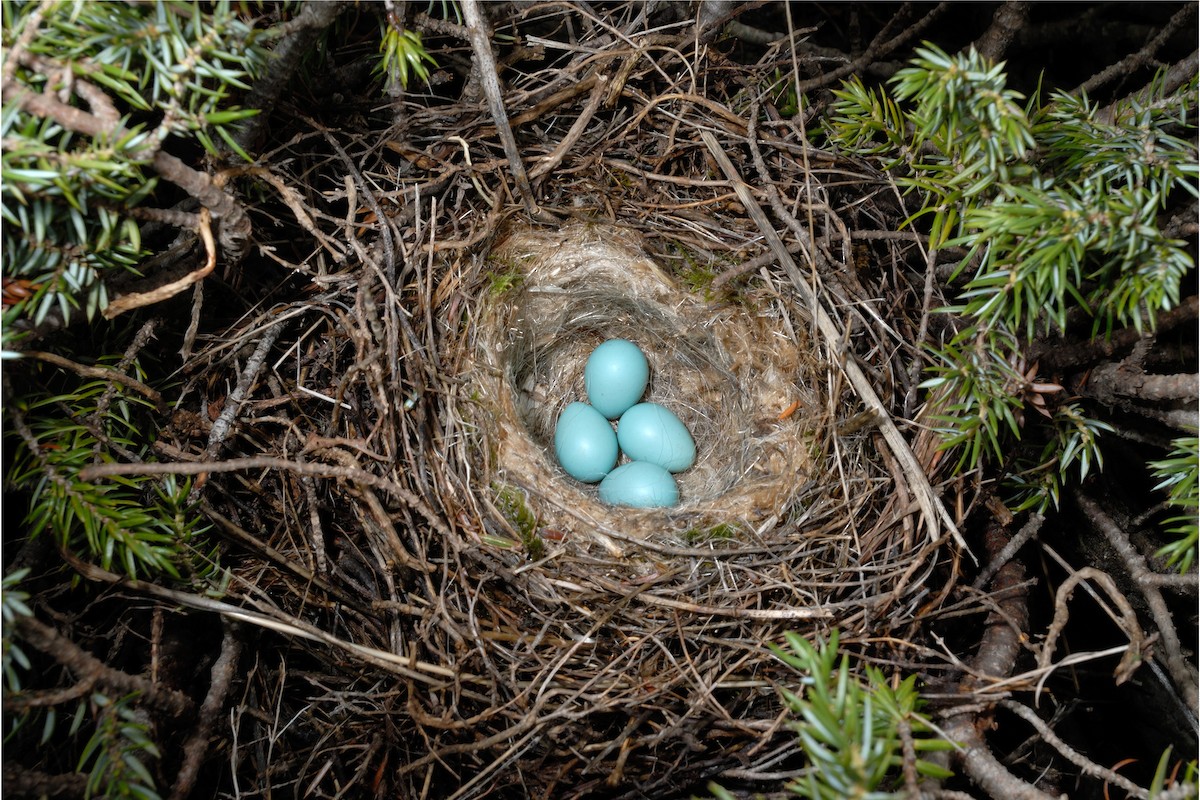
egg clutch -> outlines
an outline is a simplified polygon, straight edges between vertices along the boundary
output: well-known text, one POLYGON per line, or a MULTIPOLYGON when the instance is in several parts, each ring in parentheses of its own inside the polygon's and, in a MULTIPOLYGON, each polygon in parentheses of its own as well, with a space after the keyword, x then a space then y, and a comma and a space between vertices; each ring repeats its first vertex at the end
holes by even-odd
POLYGON ((648 360, 636 345, 624 339, 610 339, 595 348, 586 362, 584 374, 585 390, 590 403, 572 402, 560 414, 554 434, 555 453, 561 466, 570 476, 587 483, 599 482, 599 498, 607 504, 649 508, 674 506, 680 498, 673 474, 688 469, 695 462, 696 448, 689 431, 674 413, 657 403, 640 402, 649 382, 648 360), (622 451, 631 460, 619 467, 615 466, 622 451), (615 433, 610 420, 618 420, 615 433))

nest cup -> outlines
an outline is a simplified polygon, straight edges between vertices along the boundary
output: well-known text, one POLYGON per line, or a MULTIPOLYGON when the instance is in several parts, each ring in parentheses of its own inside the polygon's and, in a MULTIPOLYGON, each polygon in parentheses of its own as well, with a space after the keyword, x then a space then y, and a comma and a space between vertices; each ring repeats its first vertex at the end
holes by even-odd
POLYGON ((540 525, 560 531, 641 538, 728 526, 764 532, 786 515, 813 474, 814 439, 821 424, 815 355, 807 336, 808 320, 797 317, 796 307, 768 289, 742 296, 737 303, 712 302, 674 281, 646 254, 636 234, 617 227, 577 223, 552 231, 522 225, 510 228, 490 253, 487 264, 490 280, 481 297, 470 386, 479 388, 480 425, 487 441, 485 472, 495 493, 520 489, 540 525), (568 403, 587 400, 583 377, 586 360, 597 345, 613 337, 633 341, 650 363, 650 381, 643 400, 658 403, 673 411, 690 431, 697 445, 696 465, 677 475, 681 503, 666 509, 632 509, 601 504, 596 487, 570 478, 556 462, 552 440, 558 416, 568 403))

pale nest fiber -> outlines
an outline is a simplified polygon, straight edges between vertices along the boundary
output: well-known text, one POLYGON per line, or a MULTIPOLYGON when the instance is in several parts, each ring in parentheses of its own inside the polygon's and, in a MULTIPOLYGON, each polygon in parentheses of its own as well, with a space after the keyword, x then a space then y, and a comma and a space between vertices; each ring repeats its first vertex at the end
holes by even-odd
POLYGON ((613 226, 573 223, 554 231, 521 226, 510 230, 491 252, 487 263, 493 279, 483 298, 475 330, 473 376, 483 412, 479 421, 489 441, 487 475, 493 487, 517 487, 542 526, 560 531, 643 538, 727 526, 762 534, 791 512, 799 493, 813 478, 819 428, 827 417, 816 389, 819 376, 806 320, 793 302, 769 286, 743 295, 736 304, 711 302, 675 282, 645 253, 635 232, 613 226), (609 506, 599 502, 596 486, 573 480, 557 464, 552 443, 556 419, 567 403, 586 400, 582 371, 594 347, 610 338, 624 338, 636 343, 650 361, 651 379, 644 399, 669 407, 688 428, 697 444, 697 464, 677 476, 682 500, 675 508, 642 510, 609 506))

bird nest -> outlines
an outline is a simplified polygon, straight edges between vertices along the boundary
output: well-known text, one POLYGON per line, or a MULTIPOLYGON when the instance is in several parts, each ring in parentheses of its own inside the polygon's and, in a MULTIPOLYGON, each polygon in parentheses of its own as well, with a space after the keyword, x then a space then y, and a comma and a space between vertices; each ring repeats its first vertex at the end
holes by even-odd
MULTIPOLYGON (((799 681, 765 647, 790 630, 809 636, 838 627, 850 641, 901 629, 912 621, 936 548, 927 542, 872 424, 853 429, 864 407, 846 385, 794 287, 773 270, 722 300, 692 288, 657 262, 633 226, 579 222, 556 228, 508 222, 457 277, 459 290, 440 293, 420 276, 410 285, 429 304, 407 314, 372 280, 275 313, 276 373, 299 379, 288 402, 305 410, 288 421, 264 413, 255 427, 272 433, 279 452, 301 452, 313 475, 262 475, 255 491, 266 505, 248 514, 244 492, 209 511, 227 533, 280 516, 291 533, 262 550, 292 551, 305 568, 254 559, 237 572, 241 583, 278 601, 271 611, 294 615, 282 630, 332 645, 343 687, 304 705, 344 704, 350 694, 386 713, 386 733, 405 755, 396 773, 410 787, 455 785, 458 798, 508 791, 524 796, 662 796, 717 776, 753 775, 786 761, 796 742, 781 727, 777 688, 799 681), (646 398, 675 410, 697 440, 697 463, 679 476, 681 500, 677 507, 645 510, 608 506, 557 466, 552 445, 554 421, 566 403, 583 397, 582 366, 597 342, 628 337, 647 354, 652 375, 646 398), (305 607, 315 592, 327 601, 326 612, 305 607), (386 675, 363 683, 363 664, 386 675)), ((334 716, 325 724, 340 735, 370 720, 334 716)), ((302 669, 318 673, 332 666, 318 661, 302 669)))
MULTIPOLYGON (((632 121, 615 114, 577 147, 607 154, 603 162, 584 157, 562 182, 533 180, 551 224, 515 216, 479 180, 504 162, 455 165, 452 139, 496 146, 483 108, 461 109, 454 138, 422 129, 444 116, 414 116, 396 147, 379 148, 375 134, 348 137, 319 157, 310 137, 297 136, 280 152, 277 182, 333 185, 305 216, 297 192, 282 195, 317 250, 292 254, 283 238, 266 249, 295 270, 295 294, 263 311, 204 339, 185 370, 195 410, 178 410, 172 429, 177 452, 208 431, 208 454, 248 457, 207 479, 205 512, 241 559, 227 588, 247 619, 281 634, 278 659, 263 659, 249 676, 233 723, 245 732, 236 762, 270 765, 272 785, 331 795, 358 781, 412 797, 669 797, 703 789, 707 780, 753 780, 794 770, 799 746, 785 725, 778 690, 802 679, 767 649, 791 630, 810 637, 837 628, 851 648, 875 640, 902 641, 923 608, 937 605, 943 538, 918 490, 922 480, 887 437, 897 375, 915 356, 875 311, 865 279, 895 284, 898 273, 852 269, 864 252, 845 233, 874 211, 870 202, 839 205, 834 194, 877 181, 812 152, 808 167, 780 137, 750 135, 717 106, 666 101, 632 121), (560 469, 553 455, 553 424, 566 403, 583 399, 582 365, 597 343, 616 336, 637 342, 652 367, 646 399, 672 408, 697 440, 697 464, 679 475, 680 503, 660 510, 611 507, 560 469), (785 252, 773 251, 728 182, 673 179, 712 172, 704 147, 690 143, 669 160, 638 149, 682 120, 720 135, 745 170, 760 147, 779 147, 773 188, 811 198, 804 226, 791 217, 785 252), (444 199, 446 209, 403 187, 405 175, 444 199), (847 378, 851 364, 881 394, 882 403, 847 378), (230 433, 211 432, 231 406, 239 413, 230 433), (802 270, 783 262, 809 248, 802 270)), ((919 433, 917 459, 928 464, 933 448, 919 433)))
POLYGON ((472 417, 491 446, 483 473, 500 493, 496 502, 525 540, 543 526, 574 540, 593 538, 615 555, 623 554, 623 540, 700 541, 712 536, 765 535, 783 520, 824 503, 813 476, 817 433, 829 417, 818 394, 819 360, 808 338, 809 323, 792 300, 772 288, 748 292, 736 302, 710 302, 675 283, 640 247, 633 232, 612 226, 577 224, 553 231, 524 227, 509 231, 489 256, 488 267, 503 286, 484 289, 474 333, 473 360, 468 363, 463 383, 479 390, 479 402, 472 417), (556 463, 551 445, 557 418, 568 402, 584 398, 583 369, 591 350, 610 337, 637 343, 651 364, 651 380, 644 399, 672 409, 699 443, 696 464, 678 476, 682 504, 667 511, 606 507, 596 497, 596 487, 571 480, 556 463))
POLYGON ((859 399, 838 385, 837 370, 814 334, 812 317, 789 285, 771 274, 732 300, 713 301, 669 275, 647 253, 635 229, 607 224, 577 223, 558 228, 509 224, 485 258, 469 324, 453 335, 460 369, 451 379, 441 420, 449 437, 469 443, 458 456, 436 461, 477 504, 479 525, 456 533, 455 551, 473 555, 462 581, 444 585, 440 601, 470 623, 476 649, 464 660, 488 687, 490 702, 458 714, 475 721, 471 782, 484 787, 504 778, 513 758, 526 785, 539 775, 538 796, 651 793, 684 786, 736 765, 740 770, 781 757, 778 741, 766 746, 781 711, 774 687, 797 682, 764 647, 791 630, 807 636, 834 627, 860 634, 910 620, 919 585, 912 573, 929 556, 895 511, 895 484, 875 450, 880 443, 870 426, 856 433, 837 426, 862 410, 859 399), (565 404, 584 397, 583 367, 593 347, 614 336, 634 341, 647 354, 652 374, 646 398, 674 410, 697 440, 697 463, 679 476, 681 502, 668 509, 633 509, 600 503, 595 487, 569 478, 554 460, 554 423, 565 404))

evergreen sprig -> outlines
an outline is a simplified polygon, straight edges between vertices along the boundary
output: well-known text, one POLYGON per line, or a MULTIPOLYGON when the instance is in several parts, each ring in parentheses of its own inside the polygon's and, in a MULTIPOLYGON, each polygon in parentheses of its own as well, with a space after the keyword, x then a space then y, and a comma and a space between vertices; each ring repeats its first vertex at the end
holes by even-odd
POLYGON ((253 29, 228 0, 202 6, 179 2, 131 3, 24 2, 5 0, 3 9, 4 102, 0 125, 3 142, 3 272, 5 283, 4 342, 11 343, 18 330, 13 323, 24 318, 40 325, 54 311, 65 323, 81 311, 91 320, 109 303, 103 274, 133 269, 143 252, 139 229, 131 211, 155 191, 159 178, 150 164, 168 137, 186 135, 217 155, 217 139, 247 159, 233 138, 231 124, 256 112, 231 106, 230 93, 247 89, 246 77, 264 59, 253 29))
MULTIPOLYGON (((792 632, 785 633, 785 648, 772 643, 768 645, 777 658, 800 674, 801 691, 779 690, 786 706, 795 717, 790 723, 809 762, 802 776, 787 785, 788 792, 812 800, 840 800, 851 797, 872 800, 899 797, 903 794, 892 790, 905 766, 902 736, 907 736, 916 753, 953 749, 955 745, 937 735, 931 723, 917 711, 922 703, 915 685, 916 676, 910 676, 895 686, 876 666, 865 667, 866 684, 852 673, 849 655, 839 653, 839 635, 835 629, 827 640, 814 644, 792 632)), ((943 779, 952 774, 920 758, 908 766, 918 775, 943 779)), ((732 800, 732 795, 714 783, 709 788, 719 800, 732 800)))
POLYGON ((5 576, 0 584, 0 611, 3 620, 2 657, 2 666, 5 678, 5 684, 9 692, 20 692, 22 687, 21 673, 31 669, 31 664, 27 656, 11 635, 19 618, 32 616, 32 612, 26 603, 31 596, 17 587, 31 571, 27 568, 21 568, 5 576))
POLYGON ((117 477, 105 482, 82 481, 76 476, 87 465, 118 460, 143 460, 148 453, 147 427, 152 425, 151 405, 142 397, 113 388, 105 381, 90 381, 62 395, 36 394, 15 401, 9 411, 14 423, 11 434, 20 441, 9 477, 10 486, 30 491, 30 510, 25 520, 28 536, 50 535, 60 547, 90 553, 105 570, 115 570, 134 578, 161 573, 178 579, 180 565, 198 528, 198 518, 188 501, 191 483, 174 478, 117 477))
POLYGON ((429 66, 437 67, 435 59, 426 50, 419 32, 405 28, 389 13, 382 24, 381 37, 381 58, 377 72, 387 77, 388 84, 407 89, 412 78, 427 81, 429 77, 429 66))
POLYGON ((131 800, 159 800, 154 779, 145 763, 146 758, 161 758, 159 748, 150 738, 148 725, 140 720, 135 705, 136 694, 113 699, 97 691, 90 696, 96 728, 83 749, 77 769, 81 772, 87 771, 86 797, 121 798, 131 800))
POLYGON ((1175 540, 1160 549, 1156 554, 1164 558, 1181 573, 1189 571, 1195 561, 1197 545, 1200 540, 1200 522, 1197 515, 1200 510, 1200 437, 1181 437, 1173 441, 1173 448, 1168 458, 1150 463, 1154 473, 1159 482, 1155 490, 1167 489, 1168 495, 1168 504, 1181 513, 1166 520, 1167 532, 1176 536, 1175 540))
POLYGON ((877 159, 922 205, 905 224, 927 224, 930 248, 963 247, 968 251, 958 271, 973 270, 949 312, 962 319, 955 333, 931 349, 931 374, 921 387, 934 390, 941 409, 937 421, 947 447, 959 450, 959 467, 976 468, 989 461, 1007 466, 1013 507, 1043 509, 1057 503, 1062 482, 1101 464, 1097 435, 1112 429, 1075 404, 1046 402, 1062 388, 1038 377, 1036 365, 1026 365, 1023 355, 1037 336, 1066 329, 1073 311, 1092 316, 1094 333, 1125 325, 1153 329, 1158 314, 1179 304, 1181 282, 1195 264, 1184 243, 1164 236, 1157 217, 1177 194, 1199 196, 1196 145, 1178 134, 1192 130, 1197 79, 1170 93, 1159 80, 1145 98, 1123 101, 1105 112, 1086 98, 1058 92, 1042 103, 1009 89, 1002 64, 990 64, 974 51, 951 56, 927 43, 908 66, 892 77, 890 89, 867 89, 857 77, 844 85, 824 125, 833 144, 858 155, 877 159), (1011 442, 1029 440, 1011 463, 1004 463, 1011 442), (1043 423, 1029 427, 1030 412, 1035 412, 1043 423))

